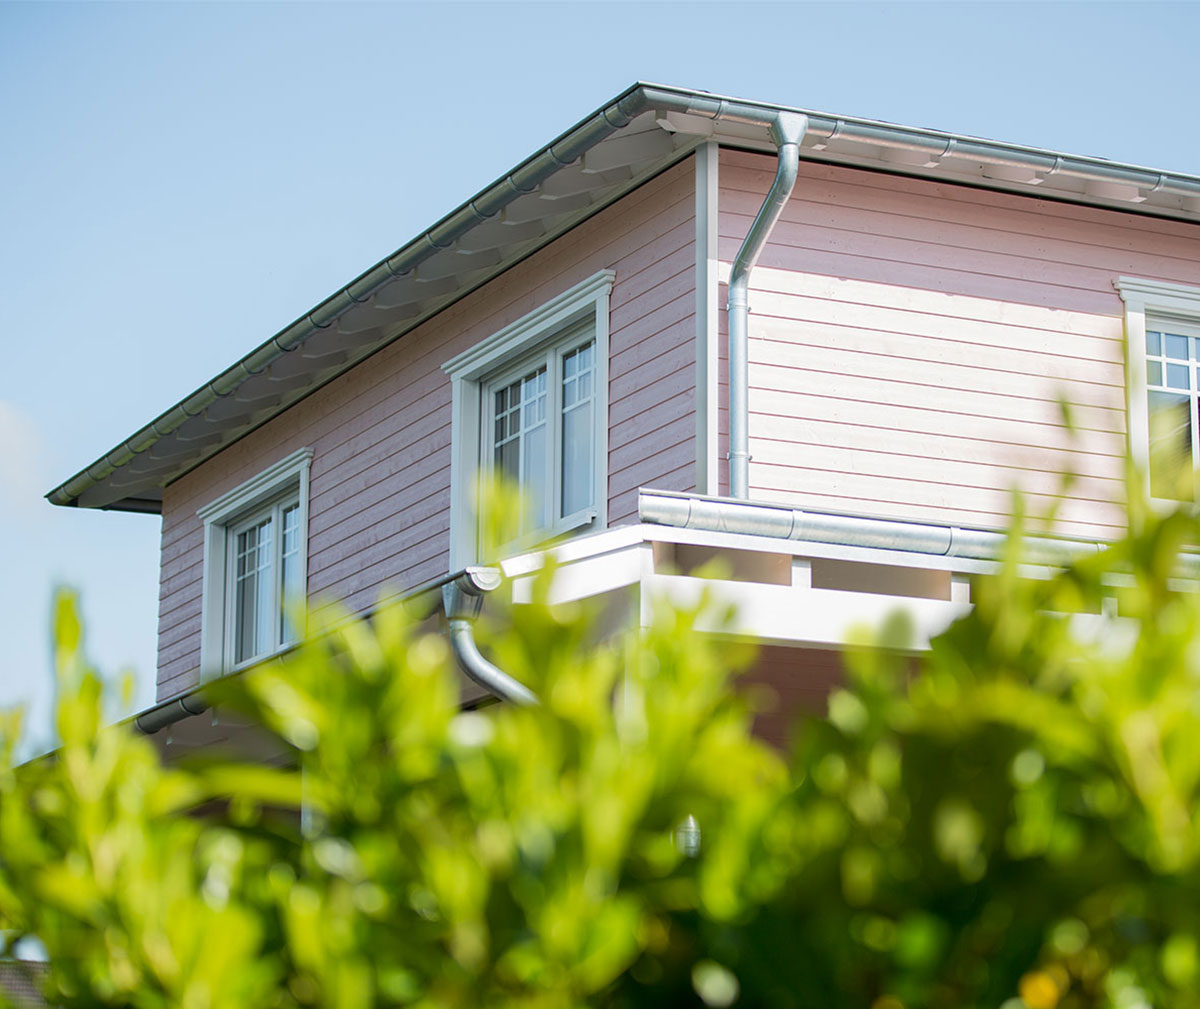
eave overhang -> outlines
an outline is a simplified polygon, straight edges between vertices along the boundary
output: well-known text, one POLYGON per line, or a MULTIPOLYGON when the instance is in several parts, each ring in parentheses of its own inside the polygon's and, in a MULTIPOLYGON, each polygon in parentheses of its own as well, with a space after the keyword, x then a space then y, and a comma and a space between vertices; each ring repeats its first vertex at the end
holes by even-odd
POLYGON ((752 150, 774 151, 769 126, 781 112, 807 114, 810 125, 801 150, 802 158, 1200 223, 1200 177, 939 132, 718 96, 701 91, 638 83, 580 122, 390 256, 367 271, 47 495, 53 504, 144 512, 161 511, 162 489, 224 448, 533 253, 709 141, 752 150))

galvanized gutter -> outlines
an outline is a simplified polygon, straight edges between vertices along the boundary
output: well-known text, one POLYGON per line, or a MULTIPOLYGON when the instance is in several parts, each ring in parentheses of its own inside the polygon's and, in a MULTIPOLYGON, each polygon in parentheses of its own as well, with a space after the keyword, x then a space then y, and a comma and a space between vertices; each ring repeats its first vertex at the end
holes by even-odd
MULTIPOLYGON (((1002 556, 1009 538, 1006 533, 944 524, 911 522, 805 510, 783 505, 655 491, 640 491, 638 503, 640 521, 686 529, 758 536, 779 539, 898 551, 981 560, 996 560, 1002 556)), ((1031 536, 1022 538, 1023 559, 1030 563, 1059 566, 1105 549, 1109 543, 1053 537, 1031 536)))
MULTIPOLYGON (((436 608, 435 598, 440 600, 448 622, 447 636, 459 667, 467 677, 499 699, 525 706, 538 705, 538 698, 526 686, 502 671, 482 655, 474 638, 474 624, 481 611, 483 596, 500 586, 502 576, 498 568, 471 566, 423 584, 393 600, 406 606, 423 598, 430 600, 429 610, 436 608)), ((132 719, 136 729, 146 735, 151 735, 186 718, 202 714, 211 708, 205 694, 206 685, 202 684, 177 697, 151 707, 132 719)), ((374 607, 352 619, 369 619, 379 608, 374 607)))
MULTIPOLYGON (((1058 176, 1136 188, 1140 193, 1163 194, 1198 201, 1195 210, 1180 214, 1153 207, 1125 207, 1174 219, 1200 221, 1200 177, 1159 171, 1092 158, 849 117, 839 117, 778 105, 733 99, 693 90, 638 83, 586 118, 388 258, 381 261, 199 389, 46 495, 54 505, 77 505, 79 497, 216 402, 236 391, 242 383, 303 344, 309 337, 333 324, 343 312, 364 302, 390 280, 410 273, 438 252, 450 248, 478 224, 502 212, 513 200, 536 190, 544 182, 647 111, 711 121, 769 127, 783 114, 808 118, 807 143, 824 148, 836 141, 859 141, 876 147, 917 154, 926 167, 972 161, 1026 169, 1043 179, 1058 176)), ((137 511, 158 511, 159 501, 132 493, 107 506, 137 511)), ((1111 208, 1111 202, 1083 194, 1053 193, 1053 197, 1111 208)), ((898 164, 882 166, 897 174, 931 175, 923 170, 898 164)), ((1012 192, 1012 185, 982 181, 977 184, 1012 192)), ((162 475, 159 488, 187 469, 162 475)), ((821 159, 837 161, 837 157, 822 149, 821 159)), ((1020 191, 1048 196, 1029 187, 1020 191)))

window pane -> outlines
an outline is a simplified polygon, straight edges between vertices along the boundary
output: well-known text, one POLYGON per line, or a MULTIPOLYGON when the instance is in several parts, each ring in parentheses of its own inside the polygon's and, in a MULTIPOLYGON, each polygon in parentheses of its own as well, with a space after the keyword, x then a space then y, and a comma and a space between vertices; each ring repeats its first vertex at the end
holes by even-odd
POLYGON ((1193 500, 1194 494, 1191 413, 1189 397, 1170 393, 1153 391, 1148 394, 1150 429, 1150 463, 1151 491, 1154 496, 1178 500, 1193 500))
POLYGON ((522 528, 522 532, 543 527, 549 524, 546 487, 547 450, 546 441, 547 427, 544 421, 525 435, 523 446, 522 473, 521 487, 525 495, 525 503, 528 510, 528 521, 522 528))
POLYGON ((522 383, 518 381, 510 386, 497 392, 495 398, 495 408, 496 428, 494 446, 494 463, 500 474, 506 478, 515 481, 519 480, 520 392, 522 383))
POLYGON ((1182 335, 1170 334, 1165 334, 1166 354, 1167 357, 1181 360, 1188 360, 1188 338, 1182 335))
POLYGON ((1162 385, 1162 364, 1158 361, 1147 361, 1147 380, 1150 385, 1162 385))
POLYGON ((493 467, 498 474, 518 485, 526 499, 529 511, 521 532, 548 524, 547 477, 547 368, 543 365, 495 394, 495 436, 493 450, 493 467))
POLYGON ((592 505, 593 449, 593 403, 589 400, 563 414, 562 471, 562 515, 567 516, 592 505))
POLYGON ((494 463, 499 475, 513 482, 519 482, 520 443, 518 438, 514 438, 496 446, 494 463))
POLYGON ((594 378, 595 346, 593 341, 563 357, 562 417, 560 458, 562 479, 561 495, 559 504, 562 516, 570 515, 594 504, 592 484, 594 468, 594 378))
POLYGON ((269 518, 238 534, 236 538, 236 564, 234 612, 234 662, 242 662, 270 649, 268 638, 275 623, 269 612, 272 590, 269 572, 271 564, 272 538, 272 524, 269 518))
POLYGON ((304 587, 300 583, 299 505, 294 504, 284 508, 282 512, 282 529, 280 587, 280 598, 283 604, 279 619, 279 643, 284 644, 297 640, 298 636, 289 615, 290 608, 302 603, 304 587))
POLYGON ((523 412, 522 425, 526 428, 530 428, 544 422, 546 406, 546 372, 544 368, 523 380, 522 394, 523 398, 523 412))
POLYGON ((1161 355, 1161 334, 1156 331, 1147 331, 1146 336, 1146 341, 1147 353, 1154 355, 1161 355))
POLYGON ((1171 363, 1167 363, 1167 384, 1170 388, 1182 390, 1188 390, 1190 386, 1188 366, 1171 363))

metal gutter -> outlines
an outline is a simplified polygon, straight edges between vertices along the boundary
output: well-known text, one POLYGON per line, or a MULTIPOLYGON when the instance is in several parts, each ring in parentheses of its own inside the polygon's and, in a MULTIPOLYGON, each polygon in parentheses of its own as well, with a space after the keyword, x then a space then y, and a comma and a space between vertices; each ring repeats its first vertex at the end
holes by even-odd
MULTIPOLYGON (((719 122, 768 127, 783 115, 807 117, 807 139, 817 146, 840 140, 859 141, 883 148, 922 154, 927 165, 949 164, 956 160, 1025 168, 1044 178, 1059 175, 1090 182, 1136 187, 1140 191, 1177 196, 1198 201, 1196 219, 1200 221, 1200 177, 957 135, 714 95, 704 92, 639 82, 580 122, 390 256, 379 262, 233 365, 46 495, 53 505, 77 505, 79 497, 196 416, 337 320, 341 313, 361 303, 394 278, 409 274, 432 256, 452 246, 478 224, 502 212, 512 201, 532 192, 562 168, 569 165, 645 112, 672 113, 719 122)), ((107 506, 138 511, 154 511, 155 502, 135 495, 107 506)), ((1111 204, 1082 194, 1068 194, 1073 201, 1111 208, 1111 204)), ((898 174, 912 174, 902 165, 884 166, 898 174)), ((991 188, 1013 191, 1009 185, 998 184, 991 188)), ((1164 211, 1160 216, 1179 219, 1164 211)))
MULTIPOLYGON (((395 602, 406 604, 439 593, 448 623, 448 638, 459 667, 470 679, 500 699, 523 705, 536 705, 540 702, 531 690, 501 670, 483 656, 474 639, 474 624, 481 611, 483 596, 499 587, 503 576, 497 567, 472 566, 430 581, 396 598, 395 602)), ((206 685, 202 684, 177 697, 160 703, 135 716, 133 723, 139 732, 151 735, 186 718, 202 714, 210 709, 210 704, 204 696, 206 685)), ((369 619, 378 609, 373 607, 353 619, 369 619)))
MULTIPOLYGON (((942 524, 912 522, 797 509, 790 506, 644 490, 637 499, 640 521, 686 529, 739 534, 981 560, 995 560, 1002 556, 1008 540, 1007 533, 942 524)), ((1033 564, 1064 565, 1107 548, 1108 543, 1055 537, 1032 536, 1023 538, 1023 559, 1033 564)))
MULTIPOLYGON (((676 107, 681 98, 691 98, 695 114, 756 124, 784 111, 808 117, 808 140, 820 143, 836 140, 859 141, 881 147, 926 154, 933 160, 980 161, 997 165, 1025 168, 1048 175, 1063 175, 1086 181, 1113 183, 1188 198, 1200 198, 1200 176, 1154 169, 1095 157, 1078 155, 918 127, 911 127, 855 117, 836 116, 795 107, 731 98, 666 86, 642 84, 648 102, 656 107, 670 100, 676 107)), ((903 165, 893 165, 893 170, 904 175, 903 165)))

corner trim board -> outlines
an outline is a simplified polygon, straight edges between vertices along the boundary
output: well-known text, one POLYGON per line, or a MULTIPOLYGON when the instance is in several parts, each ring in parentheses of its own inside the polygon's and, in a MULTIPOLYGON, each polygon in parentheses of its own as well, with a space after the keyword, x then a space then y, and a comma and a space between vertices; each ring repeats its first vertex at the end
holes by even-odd
POLYGON ((695 151, 696 350, 696 487, 699 494, 714 495, 719 493, 719 411, 718 388, 719 362, 719 284, 718 237, 719 145, 708 141, 695 151))

